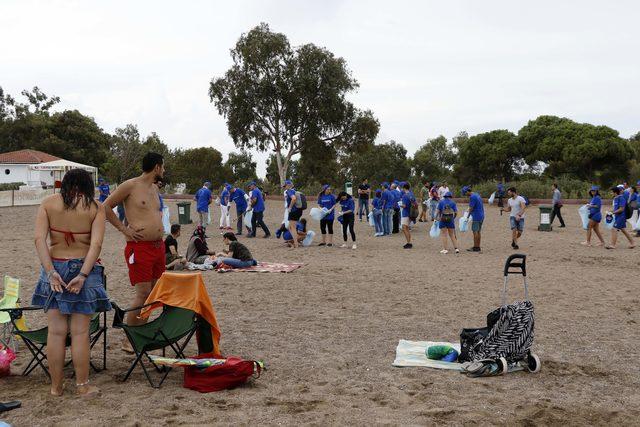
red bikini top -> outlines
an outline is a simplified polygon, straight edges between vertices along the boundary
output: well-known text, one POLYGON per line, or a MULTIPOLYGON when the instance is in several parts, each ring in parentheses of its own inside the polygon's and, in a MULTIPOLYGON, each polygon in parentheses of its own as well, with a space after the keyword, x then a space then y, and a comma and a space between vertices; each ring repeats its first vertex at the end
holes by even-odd
POLYGON ((68 246, 72 245, 70 244, 76 241, 74 235, 89 234, 91 234, 91 231, 87 232, 74 232, 61 230, 50 227, 50 231, 56 232, 64 234, 64 238, 67 245, 68 246))

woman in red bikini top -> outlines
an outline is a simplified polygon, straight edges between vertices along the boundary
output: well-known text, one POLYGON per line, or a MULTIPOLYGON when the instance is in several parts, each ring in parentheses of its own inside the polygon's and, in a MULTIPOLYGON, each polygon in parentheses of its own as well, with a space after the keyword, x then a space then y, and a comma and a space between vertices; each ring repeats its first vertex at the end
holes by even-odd
POLYGON ((103 206, 94 201, 94 183, 88 172, 75 168, 65 174, 60 192, 45 199, 40 206, 36 217, 35 230, 35 245, 42 267, 41 274, 32 298, 32 304, 45 307, 48 324, 47 358, 52 381, 51 394, 58 396, 63 395, 63 368, 65 361, 65 343, 67 335, 71 334, 77 393, 93 395, 99 392, 97 388, 89 385, 89 323, 94 313, 111 309, 103 282, 103 268, 98 261, 105 230, 105 212, 103 206))

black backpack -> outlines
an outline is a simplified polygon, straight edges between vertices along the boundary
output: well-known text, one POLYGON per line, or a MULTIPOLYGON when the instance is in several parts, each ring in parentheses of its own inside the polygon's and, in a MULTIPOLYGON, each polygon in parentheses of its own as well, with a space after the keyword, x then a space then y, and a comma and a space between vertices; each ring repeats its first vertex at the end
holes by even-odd
POLYGON ((453 209, 450 205, 448 205, 444 207, 444 208, 441 215, 441 221, 444 222, 450 222, 454 220, 455 211, 453 209))
POLYGON ((307 202, 306 197, 302 192, 296 191, 295 195, 296 197, 295 207, 298 209, 302 210, 306 210, 307 208, 307 202))

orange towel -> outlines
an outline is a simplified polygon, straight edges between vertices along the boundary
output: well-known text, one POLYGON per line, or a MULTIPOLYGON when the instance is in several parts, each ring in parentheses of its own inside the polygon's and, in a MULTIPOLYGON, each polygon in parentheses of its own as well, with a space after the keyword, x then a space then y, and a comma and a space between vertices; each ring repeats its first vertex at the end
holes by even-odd
POLYGON ((154 287, 145 304, 153 304, 141 310, 140 318, 148 318, 151 313, 156 309, 166 305, 192 310, 208 322, 211 327, 215 355, 220 356, 219 340, 221 334, 214 311, 200 272, 194 273, 176 273, 164 272, 154 287))

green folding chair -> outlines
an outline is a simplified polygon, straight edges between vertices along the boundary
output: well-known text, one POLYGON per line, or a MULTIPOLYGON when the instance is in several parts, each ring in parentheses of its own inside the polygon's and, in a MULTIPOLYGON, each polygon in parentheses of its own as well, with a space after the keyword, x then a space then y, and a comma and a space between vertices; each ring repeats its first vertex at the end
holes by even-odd
MULTIPOLYGON (((19 307, 19 296, 20 282, 19 280, 8 276, 4 276, 3 285, 4 294, 2 299, 0 299, 0 310, 5 309, 13 309, 19 307)), ((17 350, 17 341, 13 333, 14 326, 12 325, 9 313, 5 311, 0 311, 0 343, 10 348, 15 351, 17 350)))
POLYGON ((130 326, 124 323, 125 314, 130 311, 139 310, 152 304, 148 304, 140 307, 125 309, 119 308, 116 303, 112 302, 112 306, 115 310, 113 323, 112 327, 122 329, 137 356, 123 379, 123 383, 129 378, 135 367, 139 364, 151 386, 159 389, 171 370, 171 367, 155 365, 148 352, 161 349, 164 357, 167 347, 174 351, 176 358, 185 358, 183 352, 198 328, 200 323, 199 318, 194 311, 182 308, 164 305, 162 313, 155 319, 143 325, 130 326), (162 374, 158 383, 154 383, 143 360, 147 360, 158 372, 162 374))
MULTIPOLYGON (((6 308, 0 309, 0 314, 8 314, 12 325, 12 334, 22 339, 33 357, 23 371, 22 376, 28 376, 36 367, 40 366, 46 375, 50 377, 49 369, 45 365, 46 355, 43 351, 47 344, 48 331, 48 327, 43 327, 39 329, 30 330, 19 327, 24 315, 24 311, 42 311, 45 307, 37 306, 29 306, 31 307, 6 308)), ((102 337, 103 344, 102 359, 102 365, 99 369, 91 360, 90 364, 94 371, 99 372, 107 368, 106 360, 107 344, 107 313, 95 313, 89 324, 90 346, 92 350, 102 337)), ((67 335, 65 346, 68 347, 71 345, 71 336, 67 335)), ((106 276, 103 276, 103 282, 106 289, 106 276)), ((66 362, 65 367, 69 365, 72 361, 70 360, 66 362)))

